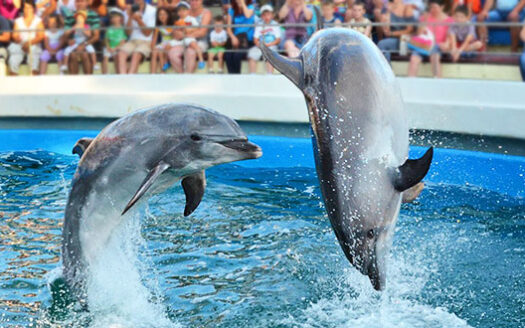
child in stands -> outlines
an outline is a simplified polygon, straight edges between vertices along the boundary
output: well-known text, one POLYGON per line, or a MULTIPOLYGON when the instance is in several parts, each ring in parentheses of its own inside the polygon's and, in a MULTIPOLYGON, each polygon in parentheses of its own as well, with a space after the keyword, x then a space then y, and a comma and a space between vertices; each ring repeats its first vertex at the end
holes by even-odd
POLYGON ((451 50, 451 55, 454 62, 457 62, 463 53, 473 51, 480 51, 483 47, 483 43, 476 39, 476 34, 474 26, 469 24, 469 10, 467 6, 461 5, 456 7, 454 14, 454 20, 457 25, 454 25, 449 28, 449 46, 451 50))
MULTIPOLYGON (((179 18, 175 23, 176 26, 187 26, 183 29, 186 35, 193 27, 198 27, 199 24, 195 17, 189 15, 190 6, 186 1, 181 1, 177 7, 177 14, 179 18)), ((202 70, 205 66, 205 64, 202 51, 197 43, 196 39, 193 37, 188 37, 186 36, 182 39, 175 39, 172 43, 173 46, 180 45, 191 48, 197 53, 198 61, 198 68, 202 70)))
POLYGON ((44 76, 47 72, 48 63, 54 56, 60 68, 64 67, 63 66, 64 54, 63 48, 64 44, 64 33, 61 22, 57 14, 52 14, 46 18, 46 28, 44 42, 44 49, 40 57, 40 74, 44 76))
POLYGON ((224 24, 224 17, 221 15, 219 15, 214 18, 214 28, 210 34, 210 39, 211 47, 208 51, 208 72, 213 74, 213 60, 215 55, 217 55, 219 68, 217 72, 219 73, 223 73, 224 65, 224 55, 225 47, 228 37, 226 31, 222 25, 224 24))

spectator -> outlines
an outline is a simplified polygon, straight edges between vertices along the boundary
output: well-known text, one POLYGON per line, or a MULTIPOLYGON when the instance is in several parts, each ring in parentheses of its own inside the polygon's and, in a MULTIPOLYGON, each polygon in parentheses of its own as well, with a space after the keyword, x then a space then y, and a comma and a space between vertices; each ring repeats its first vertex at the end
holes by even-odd
POLYGON ((4 65, 5 61, 7 58, 7 47, 9 46, 9 42, 11 38, 11 26, 8 20, 2 16, 0 16, 0 65, 4 65))
MULTIPOLYGON (((183 73, 181 72, 191 73, 195 71, 197 54, 194 49, 188 48, 185 49, 183 46, 175 46, 170 49, 168 55, 169 59, 176 72, 183 73), (184 62, 182 59, 184 56, 184 62)), ((194 17, 197 21, 199 26, 206 26, 211 24, 212 19, 212 15, 210 10, 204 8, 202 4, 202 0, 190 0, 190 16, 194 17)), ((187 36, 195 38, 200 48, 203 53, 207 51, 208 47, 207 39, 208 35, 208 27, 201 27, 199 28, 194 28, 187 36)), ((174 36, 180 38, 181 31, 174 30, 174 36)))
MULTIPOLYGON (((525 0, 496 0, 496 4, 494 10, 489 11, 493 4, 494 0, 486 0, 483 10, 478 15, 476 18, 477 21, 482 22, 484 21, 488 23, 495 22, 501 22, 506 21, 516 23, 525 20, 525 0)), ((511 41, 511 52, 518 52, 520 30, 519 26, 510 27, 511 41)), ((481 41, 486 43, 488 38, 487 26, 483 26, 478 29, 481 41)))
POLYGON ((217 72, 219 73, 223 73, 224 65, 224 56, 225 46, 227 42, 228 37, 226 32, 223 26, 224 22, 224 19, 222 15, 219 15, 214 18, 214 29, 210 34, 210 39, 211 47, 208 51, 208 73, 214 73, 213 64, 213 60, 215 55, 217 55, 219 68, 217 72))
MULTIPOLYGON (((278 17, 286 24, 302 24, 310 22, 313 15, 311 10, 306 5, 304 0, 286 0, 286 2, 279 11, 278 17)), ((306 42, 308 38, 306 27, 286 27, 285 32, 285 38, 284 49, 289 57, 297 57, 301 48, 306 42)))
POLYGON ((198 68, 202 69, 206 66, 203 58, 203 54, 196 40, 192 35, 192 31, 197 28, 199 24, 195 17, 189 16, 189 11, 190 7, 188 3, 182 0, 177 7, 177 14, 179 18, 175 23, 176 26, 185 28, 180 29, 183 33, 182 35, 178 34, 174 36, 173 45, 181 45, 186 48, 190 48, 194 50, 198 58, 198 68))
POLYGON ((0 16, 1 16, 11 21, 13 21, 18 15, 20 9, 22 5, 22 0, 0 0, 0 16))
POLYGON ((454 21, 459 25, 454 25, 449 28, 449 47, 451 50, 451 54, 453 62, 457 62, 462 54, 465 52, 478 51, 483 47, 483 43, 476 39, 476 35, 474 26, 469 24, 468 13, 469 15, 469 10, 467 6, 461 5, 456 7, 454 14, 454 21))
POLYGON ((44 28, 41 18, 35 15, 36 7, 34 3, 30 1, 25 1, 23 8, 23 15, 15 20, 12 36, 12 41, 8 48, 9 55, 8 62, 11 75, 18 75, 20 65, 25 57, 28 56, 28 62, 31 64, 32 74, 38 74, 39 64, 39 59, 41 52, 40 44, 44 37, 44 28), (18 32, 18 30, 23 30, 25 31, 18 32))
MULTIPOLYGON (((253 41, 254 27, 228 27, 227 32, 231 42, 231 48, 233 51, 225 53, 225 59, 229 74, 240 74, 241 70, 241 61, 246 58, 246 51, 241 50, 247 50, 253 46, 253 41)), ((229 12, 228 19, 228 24, 254 24, 255 22, 254 5, 252 4, 252 0, 232 0, 232 7, 229 12)))
MULTIPOLYGON (((44 49, 40 58, 40 74, 44 76, 47 72, 48 61, 54 56, 60 68, 62 69, 63 66, 64 54, 63 48, 64 44, 64 32, 62 28, 61 22, 57 14, 52 14, 46 18, 46 28, 44 42, 44 49)), ((61 69, 61 74, 63 71, 61 69)))
POLYGON ((58 0, 57 2, 57 6, 56 13, 60 15, 64 18, 65 17, 69 14, 73 15, 76 10, 75 0, 58 0))
POLYGON ((99 39, 100 35, 100 21, 96 12, 88 8, 88 0, 75 0, 75 10, 72 12, 70 5, 62 5, 61 10, 64 19, 65 37, 67 38, 68 46, 73 46, 75 43, 74 36, 79 27, 73 30, 74 26, 78 25, 77 19, 74 17, 79 17, 76 13, 82 12, 81 16, 86 15, 84 29, 91 29, 90 37, 82 43, 75 47, 70 54, 65 50, 64 52, 65 56, 64 63, 69 74, 78 74, 79 70, 79 62, 82 62, 83 70, 85 74, 92 74, 93 70, 96 69, 96 55, 94 45, 99 39))
POLYGON ((321 7, 322 16, 323 17, 319 18, 323 20, 323 24, 325 27, 329 27, 340 26, 342 22, 341 21, 341 20, 334 15, 334 1, 332 0, 323 0, 321 7))
MULTIPOLYGON (((110 18, 110 27, 106 31, 104 41, 105 46, 103 53, 102 73, 107 75, 108 71, 109 58, 115 59, 118 52, 127 40, 127 35, 123 27, 124 23, 124 16, 122 12, 117 8, 115 7, 110 10, 109 14, 110 18)), ((115 70, 118 74, 118 66, 115 61, 115 70)))
POLYGON ((156 14, 156 9, 152 6, 148 4, 143 0, 135 0, 135 4, 128 9, 126 28, 131 30, 128 42, 121 46, 120 50, 117 55, 118 74, 133 74, 137 73, 141 61, 149 56, 151 52, 151 47, 153 32, 155 26, 156 14), (127 66, 127 60, 131 55, 131 62, 129 68, 127 66))
POLYGON ((385 38, 378 42, 378 46, 385 56, 389 63, 391 59, 391 53, 399 51, 400 43, 400 38, 403 36, 407 36, 411 34, 413 30, 411 23, 414 23, 413 10, 412 6, 404 4, 402 0, 389 0, 388 11, 382 17, 382 23, 387 24, 382 27, 382 33, 385 38), (396 25, 389 25, 393 23, 396 25))
MULTIPOLYGON (((432 71, 434 77, 441 77, 441 52, 445 52, 450 50, 450 46, 448 40, 448 36, 449 24, 453 22, 453 19, 444 12, 441 0, 430 0, 428 13, 424 14, 420 19, 420 22, 428 23, 428 27, 421 27, 422 28, 426 28, 431 31, 434 38, 435 44, 433 48, 430 52, 430 59, 432 71)), ((408 76, 417 76, 418 69, 422 59, 422 54, 416 51, 414 51, 411 56, 408 71, 408 76)))
MULTIPOLYGON (((262 24, 257 26, 254 33, 254 40, 255 46, 248 51, 249 69, 250 73, 256 73, 256 62, 260 60, 262 56, 262 52, 259 48, 261 42, 271 49, 277 52, 281 39, 281 29, 273 19, 274 18, 273 7, 268 4, 261 7, 261 14, 262 24)), ((273 71, 273 66, 267 62, 266 65, 266 72, 271 74, 273 71)))
MULTIPOLYGON (((523 52, 520 57, 520 66, 521 78, 525 83, 525 46, 523 49, 523 52)), ((521 29, 521 41, 525 42, 525 21, 523 21, 524 26, 521 29)))
MULTIPOLYGON (((87 43, 95 31, 90 30, 86 23, 87 17, 86 11, 80 10, 75 12, 74 16, 76 23, 73 29, 68 30, 65 34, 65 37, 69 40, 69 44, 64 51, 64 66, 61 70, 66 70, 69 65, 70 55, 80 47, 83 49, 78 53, 84 58, 82 60, 85 67, 85 74, 92 74, 92 68, 93 58, 95 55, 95 50, 92 44, 87 43)), ((75 68, 69 73, 77 74, 77 68, 75 68)), ((78 60, 74 59, 77 63, 78 60)))
POLYGON ((157 27, 154 32, 152 43, 152 51, 150 63, 150 72, 153 74, 158 74, 158 67, 166 71, 168 67, 164 67, 167 62, 167 53, 173 44, 173 29, 165 27, 173 24, 171 12, 165 7, 161 7, 157 9, 156 20, 156 25, 157 27), (160 44, 156 43, 160 36, 160 44))
POLYGON ((372 25, 369 19, 365 17, 366 12, 365 11, 365 6, 363 2, 356 2, 353 6, 351 11, 353 12, 353 18, 348 23, 353 24, 349 27, 361 33, 370 38, 371 38, 372 25), (354 24, 359 24, 355 26, 354 24))

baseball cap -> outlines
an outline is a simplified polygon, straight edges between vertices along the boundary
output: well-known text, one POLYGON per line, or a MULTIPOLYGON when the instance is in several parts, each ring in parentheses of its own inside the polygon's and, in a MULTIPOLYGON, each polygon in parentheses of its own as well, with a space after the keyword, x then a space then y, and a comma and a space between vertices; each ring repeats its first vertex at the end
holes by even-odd
POLYGON ((262 12, 260 13, 265 13, 263 12, 267 11, 273 12, 274 11, 272 6, 270 4, 266 4, 262 6, 260 11, 262 12))
POLYGON ((190 5, 185 1, 180 1, 178 5, 177 4, 177 8, 186 7, 184 8, 190 9, 190 5))

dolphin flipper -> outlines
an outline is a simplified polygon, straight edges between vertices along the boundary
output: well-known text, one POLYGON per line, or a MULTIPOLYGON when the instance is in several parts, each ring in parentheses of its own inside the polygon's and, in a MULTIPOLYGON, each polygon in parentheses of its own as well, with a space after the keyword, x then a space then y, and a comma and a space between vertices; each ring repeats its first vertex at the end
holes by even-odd
POLYGON ((414 201, 417 198, 424 188, 424 184, 423 182, 419 182, 414 186, 406 190, 402 193, 402 202, 405 203, 410 203, 414 201))
POLYGON ((83 154, 88 147, 94 139, 92 138, 86 138, 86 137, 78 140, 75 144, 72 150, 72 154, 78 154, 79 157, 82 157, 83 154))
POLYGON ((123 215, 141 198, 152 185, 157 178, 165 171, 170 168, 170 165, 164 162, 161 162, 152 169, 150 171, 133 197, 128 203, 125 208, 121 215, 123 215))
POLYGON ((203 197, 206 185, 206 181, 205 174, 204 170, 202 171, 185 177, 181 182, 183 188, 186 196, 186 203, 184 211, 184 216, 188 216, 197 208, 201 201, 203 197))
POLYGON ((429 170, 433 155, 433 147, 430 147, 422 157, 418 159, 408 159, 403 165, 399 167, 393 182, 395 189, 402 192, 414 186, 422 180, 425 176, 429 170))

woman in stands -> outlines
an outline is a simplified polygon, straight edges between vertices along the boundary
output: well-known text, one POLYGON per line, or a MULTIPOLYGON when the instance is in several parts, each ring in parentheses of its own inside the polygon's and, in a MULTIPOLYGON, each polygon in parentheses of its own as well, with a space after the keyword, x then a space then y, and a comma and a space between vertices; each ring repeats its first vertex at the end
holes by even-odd
MULTIPOLYGON (((254 26, 244 27, 228 27, 227 32, 230 42, 229 51, 225 53, 225 60, 229 74, 240 74, 241 70, 241 61, 246 58, 248 49, 252 47, 254 43, 253 40, 254 30, 254 26)), ((227 24, 255 24, 255 19, 254 6, 251 0, 233 0, 231 3, 231 7, 228 12, 227 24)))
MULTIPOLYGON (((286 24, 303 24, 308 23, 312 20, 313 14, 311 10, 307 6, 304 0, 286 0, 286 2, 279 11, 278 18, 286 24)), ((303 26, 291 26, 285 28, 285 36, 284 49, 289 57, 297 57, 303 45, 307 42, 308 38, 307 28, 303 26)), ((322 19, 321 17, 316 19, 322 19)))
POLYGON ((400 45, 400 38, 406 35, 410 35, 414 29, 412 25, 415 21, 413 13, 413 6, 411 5, 405 4, 403 0, 389 0, 387 13, 383 15, 381 22, 385 24, 382 29, 382 33, 384 37, 378 44, 379 49, 382 51, 386 58, 390 63, 392 52, 396 52, 399 51, 400 45))

